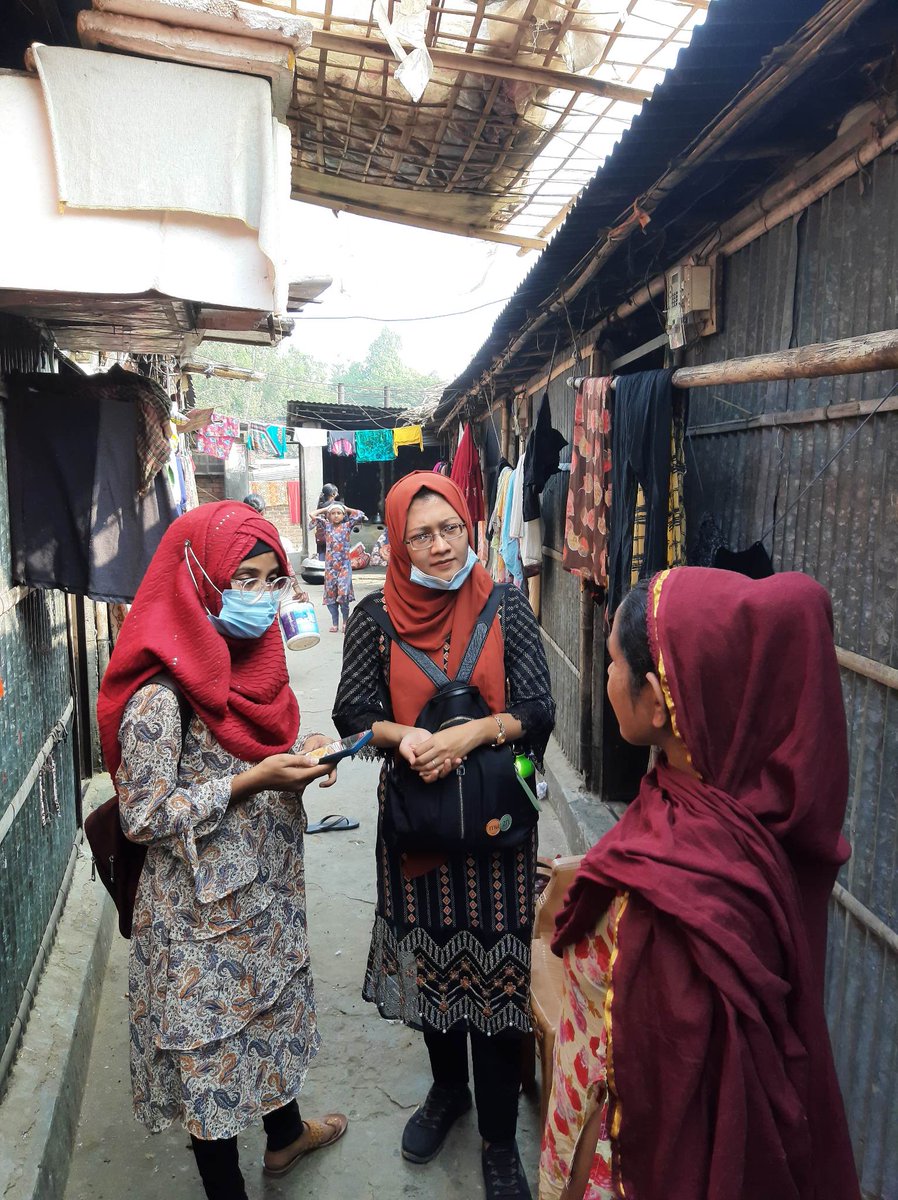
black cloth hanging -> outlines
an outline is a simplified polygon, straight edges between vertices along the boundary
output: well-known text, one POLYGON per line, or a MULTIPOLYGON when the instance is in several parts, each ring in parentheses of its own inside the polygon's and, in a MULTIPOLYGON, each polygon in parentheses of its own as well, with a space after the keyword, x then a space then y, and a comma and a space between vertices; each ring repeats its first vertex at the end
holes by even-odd
POLYGON ((645 553, 641 575, 650 576, 667 565, 667 535, 670 487, 672 413, 672 370, 655 370, 617 377, 611 423, 612 441, 612 496, 608 564, 608 613, 612 615, 629 589, 633 544, 633 533, 638 486, 642 487, 646 505, 645 553))
POLYGON ((78 379, 54 374, 10 375, 5 418, 13 581, 38 588, 56 588, 105 602, 131 602, 163 533, 177 513, 162 470, 155 475, 145 496, 138 496, 141 483, 137 446, 140 384, 130 389, 120 373, 110 382, 103 375, 78 379))
POLYGON ((718 523, 712 514, 705 512, 701 520, 694 553, 690 558, 691 565, 710 567, 733 571, 754 579, 768 578, 775 573, 771 558, 766 549, 759 540, 744 550, 734 551, 726 546, 723 534, 718 523))
POLYGON ((536 520, 540 515, 539 499, 550 477, 559 471, 560 452, 569 444, 561 432, 552 426, 551 408, 548 391, 543 394, 536 421, 527 441, 523 485, 523 517, 525 521, 536 520))

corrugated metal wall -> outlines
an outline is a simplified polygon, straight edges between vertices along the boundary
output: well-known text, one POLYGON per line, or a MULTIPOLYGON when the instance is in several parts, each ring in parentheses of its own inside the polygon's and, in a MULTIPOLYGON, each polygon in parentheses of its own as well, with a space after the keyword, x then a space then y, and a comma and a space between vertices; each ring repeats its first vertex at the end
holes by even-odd
MULTIPOLYGON (((815 484, 810 483, 863 418, 815 419, 750 431, 738 426, 747 417, 881 398, 896 380, 895 372, 696 390, 692 392, 687 487, 688 524, 693 537, 704 511, 714 514, 732 548, 747 547, 783 517, 766 541, 777 570, 805 570, 830 589, 833 599, 837 645, 877 662, 898 668, 898 412, 875 414, 815 484), (701 429, 722 422, 736 422, 729 433, 701 429)), ((796 219, 751 244, 726 263, 722 333, 702 341, 688 354, 689 363, 707 362, 898 327, 898 159, 887 154, 796 219)), ((833 902, 827 989, 828 1014, 865 1197, 883 1200, 898 1199, 898 967, 895 953, 862 919, 833 902)), ((851 788, 846 828, 854 853, 840 876, 842 885, 870 912, 894 931, 898 923, 898 696, 892 688, 844 669, 843 682, 851 748, 851 788)))
MULTIPOLYGON (((64 598, 60 593, 32 591, 20 599, 11 590, 4 410, 0 402, 0 681, 0 831, 0 1049, 6 1044, 72 849, 76 826, 76 782, 71 740, 62 740, 52 751, 59 813, 55 811, 52 771, 44 774, 44 806, 48 821, 42 824, 40 782, 21 790, 49 735, 65 713, 71 697, 64 598)), ((36 335, 25 324, 0 318, 0 371, 50 369, 36 335)))

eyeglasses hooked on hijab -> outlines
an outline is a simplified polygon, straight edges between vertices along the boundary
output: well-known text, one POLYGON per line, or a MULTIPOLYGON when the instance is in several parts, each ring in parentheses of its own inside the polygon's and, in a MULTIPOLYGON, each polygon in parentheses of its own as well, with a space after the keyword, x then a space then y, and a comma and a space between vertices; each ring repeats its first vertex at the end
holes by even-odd
POLYGON ((271 626, 277 614, 279 603, 292 587, 291 579, 281 577, 269 583, 258 584, 255 580, 244 581, 242 586, 222 590, 216 586, 203 567, 190 542, 186 539, 184 549, 185 562, 198 596, 213 627, 222 635, 245 639, 260 638, 271 626), (217 616, 210 611, 203 601, 190 561, 191 555, 209 584, 222 596, 221 611, 217 616))

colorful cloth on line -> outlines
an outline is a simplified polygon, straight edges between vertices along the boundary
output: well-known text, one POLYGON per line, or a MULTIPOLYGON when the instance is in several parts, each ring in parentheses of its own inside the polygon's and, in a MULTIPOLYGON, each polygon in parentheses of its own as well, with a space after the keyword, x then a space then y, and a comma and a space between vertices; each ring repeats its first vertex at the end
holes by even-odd
POLYGON ((329 454, 340 457, 351 457, 356 454, 355 436, 355 431, 330 430, 327 434, 327 449, 329 454))
POLYGON ((600 920, 594 932, 565 950, 563 961, 563 990, 553 1067, 553 1077, 546 1124, 544 1128, 540 1166, 539 1200, 559 1200, 569 1181, 579 1138, 597 1108, 600 1113, 599 1136, 583 1200, 621 1200, 612 1180, 611 1146, 608 1127, 609 1097, 607 1074, 609 1053, 610 1015, 605 1004, 611 981, 611 966, 617 943, 618 928, 626 903, 626 894, 620 894, 600 920))
POLYGON ((471 426, 467 424, 460 440, 449 477, 458 485, 468 505, 472 521, 475 525, 485 519, 482 473, 478 451, 475 444, 471 426))
POLYGON ((301 523, 302 519, 301 510, 301 495, 299 481, 288 481, 286 485, 287 493, 287 501, 288 505, 290 522, 297 525, 301 523))
POLYGON ((267 434, 273 445, 277 456, 281 458, 285 457, 286 451, 286 443, 287 431, 284 426, 274 425, 267 425, 266 430, 267 434))
POLYGON ((400 427, 393 429, 393 437, 394 449, 398 450, 399 446, 417 446, 419 450, 423 451, 423 433, 421 425, 410 425, 412 426, 400 427))
POLYGON ((576 394, 571 466, 566 508, 566 519, 562 561, 564 568, 602 587, 607 586, 607 547, 611 498, 611 426, 608 402, 610 377, 586 378, 576 394))
POLYGON ((227 458, 235 441, 240 435, 240 424, 238 418, 217 416, 213 422, 197 433, 197 451, 219 459, 227 458))
POLYGON ((369 462, 392 461, 396 455, 393 440, 393 430, 389 429, 357 431, 355 436, 356 456, 358 462, 369 462))
MULTIPOLYGON (((671 433, 671 456, 669 486, 669 501, 667 531, 667 567, 686 565, 686 520, 684 494, 685 460, 685 416, 682 405, 674 405, 671 433)), ((645 536, 647 520, 647 507, 643 490, 640 485, 637 489, 636 511, 634 522, 630 586, 634 585, 641 578, 645 563, 645 536)))
POLYGON ((136 448, 138 463, 138 496, 146 496, 157 473, 168 464, 172 455, 171 432, 172 428, 170 399, 161 386, 153 380, 140 376, 134 376, 129 372, 128 384, 132 387, 139 380, 139 392, 136 427, 136 448))

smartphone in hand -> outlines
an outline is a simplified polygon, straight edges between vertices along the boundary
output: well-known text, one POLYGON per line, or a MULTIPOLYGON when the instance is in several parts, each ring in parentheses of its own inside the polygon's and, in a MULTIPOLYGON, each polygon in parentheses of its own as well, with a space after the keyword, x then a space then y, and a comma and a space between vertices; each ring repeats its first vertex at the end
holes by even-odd
POLYGON ((340 740, 329 743, 310 752, 306 752, 306 756, 319 764, 333 764, 346 757, 354 755, 371 741, 373 735, 371 729, 340 740))

